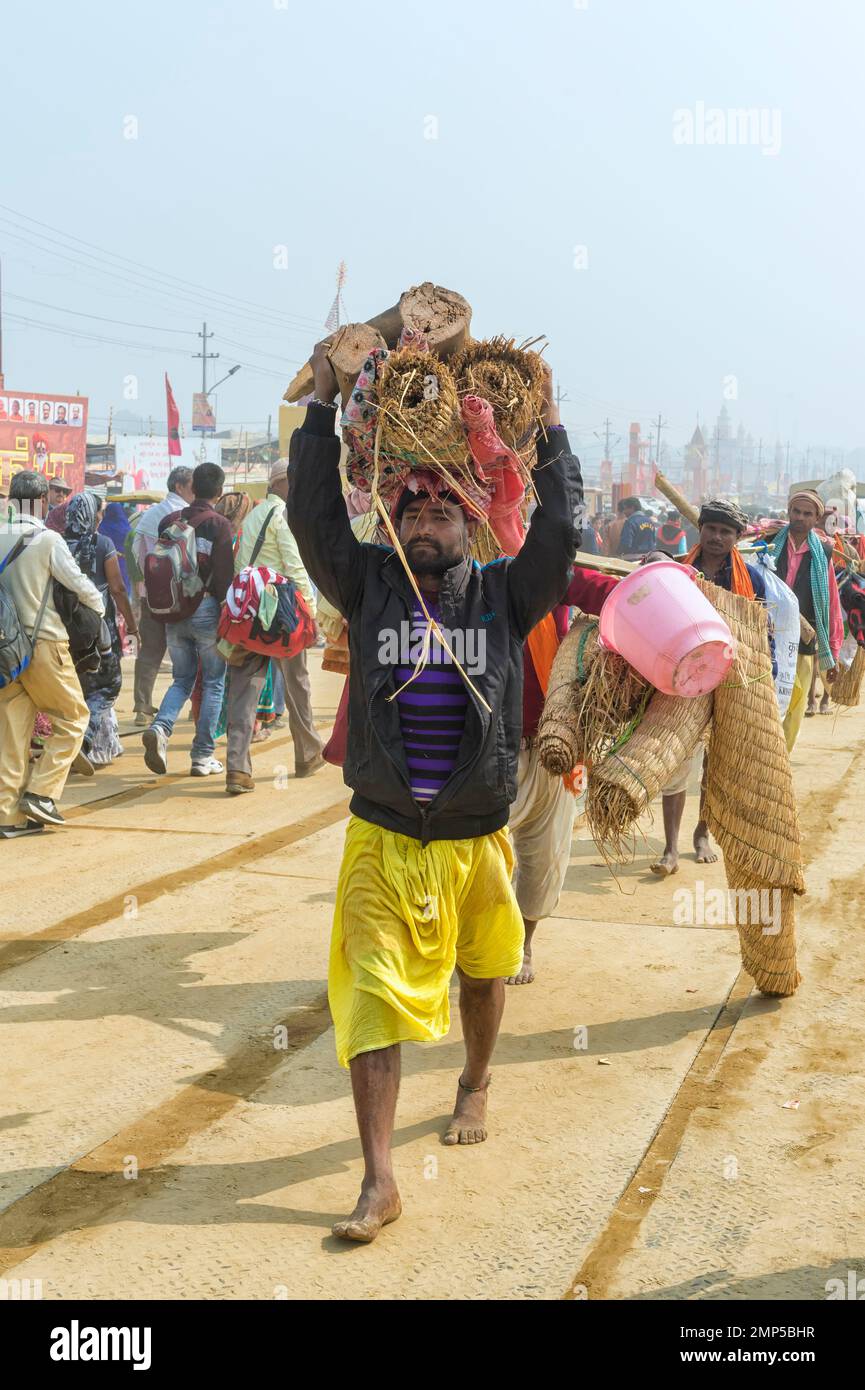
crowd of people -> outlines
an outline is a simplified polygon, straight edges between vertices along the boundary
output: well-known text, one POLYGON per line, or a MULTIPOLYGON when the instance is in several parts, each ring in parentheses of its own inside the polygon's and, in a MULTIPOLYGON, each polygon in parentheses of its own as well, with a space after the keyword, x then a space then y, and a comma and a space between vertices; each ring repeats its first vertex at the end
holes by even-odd
POLYGON ((640 497, 628 496, 619 500, 614 511, 597 512, 583 523, 580 548, 583 553, 610 556, 630 560, 640 560, 650 552, 659 551, 668 556, 681 556, 696 543, 697 530, 675 510, 668 509, 663 512, 663 518, 640 497))
MULTIPOLYGON (((574 780, 550 777, 537 758, 537 730, 556 653, 575 609, 596 616, 618 580, 574 561, 579 549, 650 563, 675 556, 721 587, 766 606, 765 574, 736 549, 750 522, 737 504, 721 497, 703 502, 696 529, 671 512, 659 523, 638 498, 624 498, 613 515, 582 524, 582 478, 548 384, 537 437, 536 501, 520 553, 482 568, 471 556, 477 521, 454 491, 405 487, 390 515, 398 545, 375 543, 375 516, 351 519, 340 470, 336 377, 321 344, 313 354, 314 398, 285 458, 273 463, 264 500, 225 490, 224 471, 210 462, 172 470, 165 499, 134 515, 86 490, 73 495, 35 471, 14 475, 0 534, 0 580, 31 643, 29 659, 0 689, 0 838, 18 838, 64 823, 58 804, 69 772, 87 776, 123 753, 115 709, 128 644, 137 641, 132 675, 135 723, 150 773, 167 773, 174 727, 188 703, 195 719, 189 772, 194 778, 222 775, 228 796, 254 792, 250 745, 287 712, 299 779, 337 761, 352 794, 332 932, 328 987, 338 1060, 350 1070, 365 1167, 359 1203, 335 1233, 366 1243, 401 1211, 390 1157, 403 1042, 441 1039, 449 1025, 448 983, 456 970, 466 1055, 444 1143, 469 1144, 485 1140, 490 1065, 504 1005, 505 987, 533 982, 536 927, 556 911, 568 866, 576 809, 574 780), (303 612, 314 613, 318 602, 324 626, 341 635, 347 667, 342 724, 326 749, 315 726, 306 653, 288 641, 303 612), (411 649, 442 630, 483 635, 483 655, 467 673, 445 643, 434 661, 417 663, 404 645, 384 657, 383 635, 409 633, 411 649), (286 639, 281 649, 226 640, 225 615, 242 612, 249 596, 286 639), (69 600, 99 630, 87 644, 73 642, 69 600), (172 678, 157 705, 154 685, 167 655, 172 678), (224 736, 226 765, 215 754, 224 736)), ((861 634, 865 592, 841 575, 839 551, 822 528, 825 506, 807 489, 790 497, 788 519, 765 542, 815 636, 802 641, 784 734, 791 749, 806 714, 817 670, 831 693, 845 629, 861 634)), ((653 868, 660 875, 676 873, 686 788, 703 750, 663 790, 665 851, 653 868)), ((693 838, 698 863, 716 858, 701 818, 693 838)), ((776 658, 767 606, 766 649, 776 658)))
POLYGON ((32 645, 32 660, 0 690, 0 838, 39 834, 46 825, 63 825, 58 803, 69 774, 89 777, 124 753, 115 706, 123 686, 123 656, 135 654, 132 676, 135 726, 142 728, 145 766, 160 775, 167 771, 168 743, 179 715, 189 703, 195 721, 190 771, 194 777, 225 773, 230 796, 254 790, 249 747, 287 720, 294 743, 296 776, 308 777, 324 766, 321 739, 315 727, 305 650, 286 658, 221 649, 217 625, 233 577, 254 559, 289 579, 314 613, 316 600, 286 521, 287 461, 272 465, 267 497, 256 504, 245 493, 223 492, 225 477, 219 466, 177 467, 169 474, 166 498, 131 517, 119 499, 106 504, 92 489, 73 494, 65 483, 25 469, 12 477, 0 532, 0 580, 32 645), (154 615, 147 594, 147 559, 169 527, 188 524, 194 539, 198 594, 178 621, 154 615), (81 606, 98 615, 89 641, 76 644, 71 624, 79 631, 81 606), (172 679, 158 707, 153 704, 155 682, 167 654, 172 679), (226 738, 227 770, 215 755, 217 738, 226 738))

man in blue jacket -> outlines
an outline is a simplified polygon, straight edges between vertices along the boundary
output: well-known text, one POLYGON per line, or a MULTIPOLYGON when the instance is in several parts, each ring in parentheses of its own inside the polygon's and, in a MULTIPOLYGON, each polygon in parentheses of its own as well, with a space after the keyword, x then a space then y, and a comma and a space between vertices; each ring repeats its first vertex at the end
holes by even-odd
POLYGON ((400 1043, 438 1040, 449 1028, 448 984, 457 967, 466 1057, 445 1144, 484 1141, 489 1066, 504 1005, 504 979, 520 969, 524 927, 510 881, 514 861, 505 825, 513 802, 522 725, 523 644, 530 631, 561 599, 580 537, 574 521, 583 500, 580 472, 558 420, 548 380, 534 481, 538 500, 521 554, 481 568, 468 554, 475 524, 452 493, 406 489, 395 508, 394 523, 408 571, 392 548, 359 543, 352 531, 342 494, 334 403, 338 387, 323 344, 313 354, 315 398, 290 445, 288 520, 310 578, 348 622, 350 657, 348 733, 343 777, 354 792, 337 894, 328 974, 338 1059, 350 1068, 365 1166, 360 1199, 350 1217, 334 1226, 335 1235, 367 1243, 402 1211, 390 1154, 400 1071, 400 1043))
POLYGON ((654 550, 656 542, 656 530, 654 521, 643 509, 639 497, 623 499, 622 506, 626 519, 620 535, 618 550, 620 557, 631 560, 637 560, 654 550))

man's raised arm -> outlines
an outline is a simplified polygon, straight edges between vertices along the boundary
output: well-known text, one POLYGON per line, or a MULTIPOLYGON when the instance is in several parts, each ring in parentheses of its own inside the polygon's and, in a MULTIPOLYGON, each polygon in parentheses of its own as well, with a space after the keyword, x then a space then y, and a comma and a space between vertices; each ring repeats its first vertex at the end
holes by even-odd
POLYGON ((522 549, 509 565, 508 576, 511 619, 518 635, 525 638, 534 626, 561 601, 567 587, 575 553, 580 544, 583 503, 582 478, 578 459, 571 453, 566 432, 560 427, 558 411, 552 396, 552 377, 548 372, 545 401, 541 416, 542 428, 537 441, 538 462, 532 477, 538 499, 522 549))
POLYGON ((337 382, 323 344, 318 344, 313 354, 314 400, 308 407, 304 423, 291 437, 289 453, 287 512, 288 525, 297 543, 304 566, 316 586, 347 619, 359 600, 363 578, 362 548, 352 531, 343 495, 339 470, 340 442, 335 430, 337 382))

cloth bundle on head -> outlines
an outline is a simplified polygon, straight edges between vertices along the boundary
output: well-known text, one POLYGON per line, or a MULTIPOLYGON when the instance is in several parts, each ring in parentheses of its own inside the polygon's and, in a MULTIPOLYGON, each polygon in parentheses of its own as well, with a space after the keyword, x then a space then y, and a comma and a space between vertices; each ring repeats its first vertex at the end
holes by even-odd
POLYGON ((347 477, 351 486, 362 491, 370 491, 370 484, 363 471, 373 462, 376 419, 377 413, 374 397, 376 383, 383 365, 390 355, 386 348, 375 348, 365 360, 350 397, 341 416, 340 425, 349 453, 347 465, 347 477))
POLYGON ((460 506, 468 517, 482 518, 486 516, 490 503, 490 495, 478 488, 469 487, 464 495, 459 494, 444 477, 430 470, 414 469, 406 477, 405 484, 395 498, 391 512, 392 521, 398 525, 403 513, 413 497, 424 495, 440 501, 447 501, 460 506))
POLYGON ((504 554, 516 555, 522 545, 525 533, 519 508, 525 494, 525 483, 520 459, 514 450, 504 443, 496 429, 492 406, 481 397, 469 394, 461 401, 461 417, 466 430, 468 444, 479 480, 490 482, 491 494, 487 517, 490 527, 504 554))
POLYGON ((96 547, 96 523, 101 500, 93 492, 85 491, 73 495, 66 505, 65 525, 63 534, 69 548, 83 573, 89 576, 93 571, 96 547))
POLYGON ((428 337, 422 330, 417 330, 407 326, 403 326, 398 343, 398 349, 410 347, 420 351, 428 352, 430 350, 428 337))

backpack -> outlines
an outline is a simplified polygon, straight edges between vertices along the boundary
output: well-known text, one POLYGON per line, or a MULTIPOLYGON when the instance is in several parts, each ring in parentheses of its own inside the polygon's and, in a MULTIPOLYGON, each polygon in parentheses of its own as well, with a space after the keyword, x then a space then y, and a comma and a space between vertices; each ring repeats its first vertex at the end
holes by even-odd
POLYGON ((154 549, 145 558, 144 575, 145 595, 150 612, 160 621, 174 623, 189 617, 197 608, 203 596, 204 586, 198 571, 198 561, 195 529, 186 521, 179 519, 168 526, 157 539, 154 549))
MULTIPOLYGON (((32 635, 28 637, 22 626, 16 606, 7 592, 0 586, 0 688, 4 688, 20 677, 31 663, 38 635, 43 619, 52 585, 50 576, 38 612, 32 635)), ((0 574, 17 559, 25 548, 29 538, 22 536, 0 565, 0 574)))
MULTIPOLYGON (((107 628, 103 616, 82 603, 78 595, 55 579, 53 583, 53 595, 55 607, 67 633, 71 657, 78 675, 93 674, 98 670, 102 659, 100 653, 105 649, 107 628)), ((108 633, 108 645, 110 648, 110 633, 108 633)))

